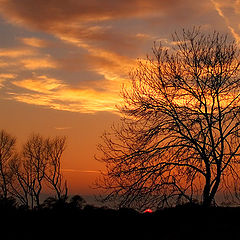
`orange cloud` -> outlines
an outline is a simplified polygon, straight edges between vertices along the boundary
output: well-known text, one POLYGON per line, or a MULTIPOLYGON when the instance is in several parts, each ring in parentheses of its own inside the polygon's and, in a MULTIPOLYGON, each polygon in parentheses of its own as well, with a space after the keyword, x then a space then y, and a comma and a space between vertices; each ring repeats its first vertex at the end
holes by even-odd
POLYGON ((0 75, 0 79, 12 79, 16 78, 16 74, 8 73, 1 73, 0 75))
POLYGON ((23 48, 21 49, 0 49, 0 57, 17 58, 22 57, 35 55, 36 53, 35 51, 28 49, 23 48))
POLYGON ((9 64, 6 62, 2 60, 0 60, 0 68, 6 68, 9 64))
POLYGON ((16 74, 8 73, 1 73, 0 76, 0 88, 4 86, 4 82, 7 80, 16 78, 17 75, 16 74))
POLYGON ((47 41, 37 38, 33 37, 29 38, 21 38, 21 41, 26 45, 39 48, 47 47, 48 45, 47 41))
POLYGON ((71 95, 74 93, 71 91, 60 91, 56 95, 52 94, 50 95, 22 93, 21 94, 11 93, 13 99, 17 101, 26 103, 28 104, 44 106, 54 109, 64 111, 76 112, 85 113, 94 113, 100 111, 117 112, 114 106, 117 102, 115 97, 111 96, 101 95, 100 97, 98 92, 84 91, 80 91, 71 95), (96 99, 89 99, 93 97, 96 99))
MULTIPOLYGON (((136 61, 135 59, 131 59, 131 58, 119 55, 113 52, 107 51, 106 50, 88 46, 87 49, 89 53, 88 59, 89 59, 91 63, 92 69, 99 74, 104 76, 105 79, 109 80, 118 84, 124 82, 128 76, 130 69, 135 67, 136 61)), ((119 90, 119 85, 118 88, 119 90)))
POLYGON ((33 91, 41 93, 51 93, 52 90, 55 90, 61 87, 62 87, 66 86, 60 81, 56 79, 50 78, 45 77, 47 76, 40 76, 36 79, 27 79, 20 81, 13 81, 12 83, 17 86, 23 88, 33 91))
MULTIPOLYGON (((121 55, 111 51, 84 43, 76 38, 72 38, 62 37, 63 40, 72 44, 78 47, 83 47, 88 53, 80 56, 74 55, 73 59, 69 58, 61 59, 57 64, 62 67, 71 68, 69 69, 80 67, 80 68, 90 70, 100 75, 103 75, 105 80, 115 81, 118 85, 118 92, 119 90, 119 86, 123 83, 128 79, 128 74, 131 69, 136 67, 136 60, 126 56, 121 55)), ((116 87, 117 85, 113 86, 116 87)))
POLYGON ((42 58, 33 58, 29 59, 22 59, 21 62, 22 64, 26 69, 33 70, 47 68, 55 68, 57 67, 55 63, 52 60, 45 58, 46 59, 42 58))
POLYGON ((18 87, 22 88, 22 92, 18 93, 11 92, 10 94, 12 98, 18 101, 30 104, 45 106, 55 109, 60 110, 75 112, 89 113, 93 113, 99 111, 107 111, 116 112, 115 105, 121 101, 120 97, 118 96, 118 92, 114 91, 106 86, 106 91, 97 91, 90 88, 86 89, 74 89, 67 85, 62 82, 62 81, 44 76, 41 76, 35 79, 27 79, 19 81, 14 81, 11 83, 18 87))

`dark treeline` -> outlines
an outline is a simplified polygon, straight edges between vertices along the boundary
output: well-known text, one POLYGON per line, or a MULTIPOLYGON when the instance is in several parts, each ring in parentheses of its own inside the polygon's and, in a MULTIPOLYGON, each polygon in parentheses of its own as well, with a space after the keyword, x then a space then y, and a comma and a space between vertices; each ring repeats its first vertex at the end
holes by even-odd
POLYGON ((29 209, 18 207, 13 200, 0 199, 1 225, 1 236, 5 239, 104 239, 195 239, 237 239, 239 233, 238 228, 239 222, 240 208, 218 207, 207 208, 199 205, 180 205, 173 208, 167 208, 156 211, 152 213, 141 213, 135 210, 128 208, 112 209, 104 207, 96 207, 89 205, 79 196, 75 196, 66 201, 50 198, 43 203, 40 208, 29 209))

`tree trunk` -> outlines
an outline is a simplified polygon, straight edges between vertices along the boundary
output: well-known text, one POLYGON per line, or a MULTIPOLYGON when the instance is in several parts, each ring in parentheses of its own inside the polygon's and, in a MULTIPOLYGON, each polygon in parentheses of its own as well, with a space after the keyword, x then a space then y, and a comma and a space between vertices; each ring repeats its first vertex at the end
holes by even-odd
POLYGON ((210 184, 206 184, 204 188, 203 195, 203 206, 208 207, 211 205, 212 200, 210 194, 210 184))
POLYGON ((207 207, 211 205, 212 198, 211 200, 210 198, 211 182, 211 178, 210 167, 207 163, 206 165, 206 172, 205 181, 206 181, 203 192, 203 206, 206 206, 207 207))

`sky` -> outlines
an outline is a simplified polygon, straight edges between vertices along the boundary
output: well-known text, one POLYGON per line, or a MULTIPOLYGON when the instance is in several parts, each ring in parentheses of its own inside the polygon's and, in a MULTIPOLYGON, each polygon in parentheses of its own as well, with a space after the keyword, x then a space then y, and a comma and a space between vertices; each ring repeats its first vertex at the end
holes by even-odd
POLYGON ((104 171, 104 165, 93 158, 97 151, 96 145, 101 141, 100 137, 104 131, 109 129, 112 124, 120 119, 116 106, 122 103, 120 92, 123 85, 129 83, 129 72, 135 68, 137 60, 143 58, 151 51, 154 41, 159 41, 168 46, 172 46, 171 34, 183 28, 187 29, 193 26, 200 26, 203 31, 210 32, 214 30, 228 34, 240 44, 240 0, 119 0, 0 0, 0 107, 1 111, 0 128, 17 137, 19 147, 33 133, 38 133, 44 136, 67 136, 67 148, 64 154, 62 165, 64 175, 68 182, 70 194, 95 194, 95 190, 91 187, 100 170, 104 171))

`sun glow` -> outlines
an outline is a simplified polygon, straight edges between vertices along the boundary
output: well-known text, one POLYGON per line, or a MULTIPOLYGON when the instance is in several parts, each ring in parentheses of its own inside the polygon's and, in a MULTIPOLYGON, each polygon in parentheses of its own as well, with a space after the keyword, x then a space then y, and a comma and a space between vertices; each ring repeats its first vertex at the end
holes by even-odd
POLYGON ((144 213, 153 213, 153 211, 149 208, 145 210, 144 213))

